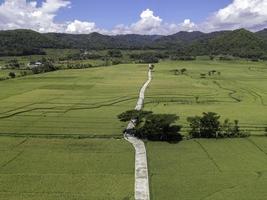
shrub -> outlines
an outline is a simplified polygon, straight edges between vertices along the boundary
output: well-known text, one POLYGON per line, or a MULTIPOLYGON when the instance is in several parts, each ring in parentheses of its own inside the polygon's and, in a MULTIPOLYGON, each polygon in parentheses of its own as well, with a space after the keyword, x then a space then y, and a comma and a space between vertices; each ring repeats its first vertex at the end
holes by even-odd
POLYGON ((112 65, 117 65, 121 64, 121 61, 117 59, 112 61, 112 65))
POLYGON ((9 75, 10 78, 15 78, 16 76, 17 75, 13 72, 10 72, 9 75))

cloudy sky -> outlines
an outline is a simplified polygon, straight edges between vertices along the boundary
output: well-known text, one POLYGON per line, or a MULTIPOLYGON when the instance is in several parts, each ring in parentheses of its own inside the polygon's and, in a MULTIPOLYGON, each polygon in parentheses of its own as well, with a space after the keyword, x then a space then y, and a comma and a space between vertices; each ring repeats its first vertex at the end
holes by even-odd
POLYGON ((128 34, 132 33, 139 34, 162 34, 166 35, 175 33, 179 31, 193 31, 197 30, 207 32, 222 30, 228 30, 240 28, 245 28, 254 31, 267 28, 267 0, 169 0, 0 0, 0 30, 17 29, 21 28, 35 30, 41 32, 59 32, 79 34, 84 33, 99 32, 105 34, 128 34))

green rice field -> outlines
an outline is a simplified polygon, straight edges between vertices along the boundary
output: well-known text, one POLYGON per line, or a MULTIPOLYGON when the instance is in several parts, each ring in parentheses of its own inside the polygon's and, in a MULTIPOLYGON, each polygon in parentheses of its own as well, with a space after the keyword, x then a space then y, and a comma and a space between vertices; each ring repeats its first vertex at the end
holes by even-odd
POLYGON ((176 114, 180 116, 180 122, 184 127, 184 133, 188 125, 185 119, 190 116, 200 115, 204 112, 215 112, 222 116, 222 120, 228 118, 231 120, 239 120, 241 127, 245 130, 249 131, 253 134, 263 134, 264 128, 267 127, 267 62, 228 61, 198 61, 174 61, 168 61, 162 62, 156 66, 151 85, 146 94, 146 100, 145 109, 160 113, 176 114), (180 70, 184 68, 188 71, 183 75, 175 75, 174 70, 180 70), (215 70, 214 75, 209 76, 208 72, 215 70), (201 74, 205 74, 205 77, 201 77, 201 74))
POLYGON ((153 200, 177 199, 188 200, 265 200, 267 195, 267 137, 252 137, 247 139, 199 140, 193 140, 183 141, 177 144, 157 143, 148 142, 147 146, 150 174, 150 181, 151 195, 153 200))
POLYGON ((131 147, 124 140, 106 139, 50 139, 0 137, 0 200, 56 200, 67 200, 85 200, 92 199, 99 200, 108 199, 106 200, 121 199, 128 200, 133 199, 134 193, 134 153, 131 147))
POLYGON ((121 136, 125 125, 117 120, 117 115, 126 110, 133 108, 136 102, 139 89, 146 78, 147 65, 120 65, 115 67, 107 67, 79 70, 64 70, 51 73, 29 76, 12 80, 2 81, 0 85, 0 134, 13 135, 80 135, 92 137, 98 135, 106 136, 107 135, 121 136))

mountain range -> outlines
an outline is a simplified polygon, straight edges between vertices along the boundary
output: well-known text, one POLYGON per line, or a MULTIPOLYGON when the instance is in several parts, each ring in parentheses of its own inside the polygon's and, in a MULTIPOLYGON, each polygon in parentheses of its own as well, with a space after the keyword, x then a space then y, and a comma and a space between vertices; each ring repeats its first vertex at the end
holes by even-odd
POLYGON ((30 30, 20 30, 0 31, 0 56, 15 55, 43 54, 42 49, 49 48, 70 48, 91 50, 116 49, 155 49, 182 52, 187 55, 215 55, 220 54, 237 56, 242 57, 261 57, 267 55, 267 29, 255 33, 244 29, 240 29, 232 31, 222 31, 209 33, 197 32, 179 32, 175 34, 166 36, 156 35, 134 35, 136 34, 110 36, 97 33, 73 35, 75 34, 53 33, 40 33, 30 30))

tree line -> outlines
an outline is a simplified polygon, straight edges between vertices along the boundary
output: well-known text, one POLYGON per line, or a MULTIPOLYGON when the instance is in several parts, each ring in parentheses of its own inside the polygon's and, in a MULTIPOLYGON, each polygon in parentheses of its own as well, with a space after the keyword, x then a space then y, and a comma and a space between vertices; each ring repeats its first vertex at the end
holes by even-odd
MULTIPOLYGON (((118 119, 123 122, 133 121, 137 125, 131 130, 126 129, 124 133, 132 135, 141 139, 145 139, 153 141, 159 141, 176 142, 182 140, 183 137, 181 133, 182 126, 177 123, 179 116, 172 114, 155 114, 150 111, 143 111, 129 110, 118 115, 118 119)), ((188 117, 187 120, 189 124, 189 129, 188 133, 190 138, 235 138, 248 137, 250 133, 243 132, 240 128, 238 119, 233 121, 233 122, 226 118, 222 123, 220 120, 221 116, 216 113, 210 112, 201 114, 203 115, 201 116, 188 117)))

